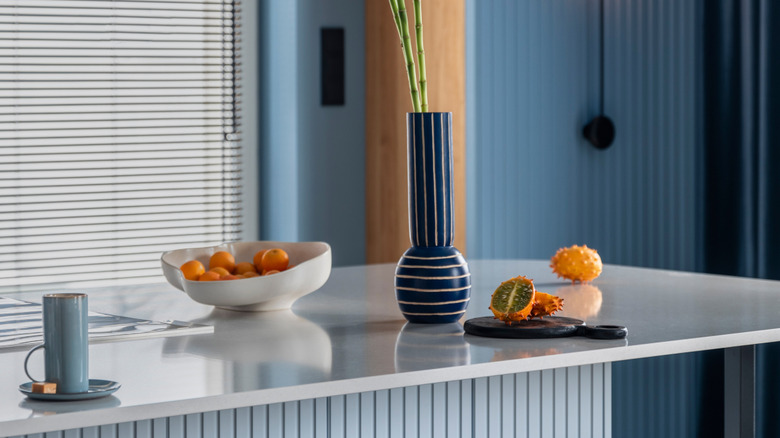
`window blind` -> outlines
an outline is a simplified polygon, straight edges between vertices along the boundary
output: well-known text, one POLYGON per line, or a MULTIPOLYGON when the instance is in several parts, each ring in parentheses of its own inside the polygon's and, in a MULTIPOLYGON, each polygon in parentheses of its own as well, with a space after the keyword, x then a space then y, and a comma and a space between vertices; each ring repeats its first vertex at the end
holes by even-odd
POLYGON ((0 0, 0 248, 0 292, 147 282, 161 280, 159 257, 163 251, 186 247, 205 246, 238 239, 242 228, 240 118, 239 1, 0 0))

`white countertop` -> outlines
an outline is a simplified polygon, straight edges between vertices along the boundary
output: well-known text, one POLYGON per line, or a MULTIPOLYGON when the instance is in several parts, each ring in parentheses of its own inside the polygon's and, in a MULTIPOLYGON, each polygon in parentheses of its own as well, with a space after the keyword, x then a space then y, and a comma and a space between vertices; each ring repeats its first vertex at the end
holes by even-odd
MULTIPOLYGON (((558 315, 578 317, 590 324, 620 324, 629 327, 627 340, 595 340, 580 338, 525 340, 495 339, 462 336, 461 325, 407 325, 394 300, 393 280, 394 264, 335 268, 324 288, 299 300, 291 312, 243 313, 219 310, 193 302, 185 294, 164 283, 119 290, 89 290, 90 310, 149 319, 194 321, 215 325, 215 334, 97 344, 90 346, 90 376, 119 381, 123 387, 111 397, 91 401, 58 403, 27 400, 16 388, 27 379, 22 368, 25 351, 0 352, 0 434, 9 436, 145 419, 430 383, 770 342, 780 341, 780 282, 605 265, 604 273, 590 285, 572 285, 555 278, 545 261, 471 261, 472 299, 465 319, 489 315, 489 297, 501 281, 522 274, 534 279, 538 290, 564 296, 564 311, 558 315)), ((14 298, 40 301, 41 294, 10 294, 14 298)), ((38 357, 33 373, 42 374, 42 358, 38 357)))

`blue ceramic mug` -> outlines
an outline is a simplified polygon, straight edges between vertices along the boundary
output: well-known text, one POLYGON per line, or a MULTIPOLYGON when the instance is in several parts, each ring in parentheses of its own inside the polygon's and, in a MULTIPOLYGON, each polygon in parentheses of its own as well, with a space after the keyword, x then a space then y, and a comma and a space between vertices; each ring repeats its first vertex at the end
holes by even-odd
POLYGON ((70 293, 46 294, 43 298, 43 323, 44 343, 32 348, 25 358, 24 366, 26 375, 33 381, 39 382, 30 375, 28 368, 28 361, 32 353, 40 348, 44 348, 45 354, 45 382, 52 382, 57 384, 57 393, 79 393, 88 391, 89 384, 88 371, 88 307, 86 294, 70 293))

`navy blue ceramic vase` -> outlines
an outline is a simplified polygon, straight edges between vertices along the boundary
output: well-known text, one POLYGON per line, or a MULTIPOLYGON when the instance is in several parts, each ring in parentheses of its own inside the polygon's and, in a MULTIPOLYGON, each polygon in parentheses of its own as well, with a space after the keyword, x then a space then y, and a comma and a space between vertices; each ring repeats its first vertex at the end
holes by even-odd
POLYGON ((470 299, 471 281, 468 265, 461 253, 452 244, 454 237, 454 216, 452 138, 452 113, 407 113, 409 218, 411 246, 398 261, 395 277, 396 297, 401 311, 407 320, 414 323, 448 323, 456 321, 464 315, 470 299))

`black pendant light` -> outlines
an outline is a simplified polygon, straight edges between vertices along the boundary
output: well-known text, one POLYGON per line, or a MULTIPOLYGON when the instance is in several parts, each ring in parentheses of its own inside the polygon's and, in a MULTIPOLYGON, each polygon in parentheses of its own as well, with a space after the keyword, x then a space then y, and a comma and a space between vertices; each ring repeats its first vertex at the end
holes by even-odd
POLYGON ((615 127, 611 119, 604 114, 604 0, 600 0, 600 114, 590 121, 583 129, 583 135, 592 145, 598 149, 606 149, 610 147, 615 137, 615 127))

